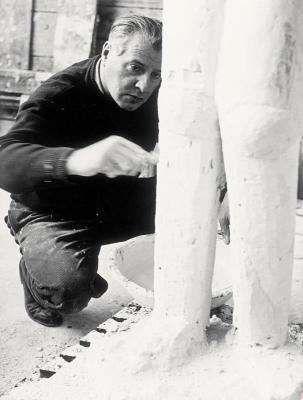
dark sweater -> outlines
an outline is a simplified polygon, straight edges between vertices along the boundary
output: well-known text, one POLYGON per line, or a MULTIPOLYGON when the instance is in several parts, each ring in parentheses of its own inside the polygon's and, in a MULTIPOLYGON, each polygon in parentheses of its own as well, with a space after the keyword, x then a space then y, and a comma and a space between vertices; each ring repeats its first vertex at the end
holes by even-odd
POLYGON ((99 56, 98 56, 73 65, 65 70, 56 74, 42 84, 20 108, 15 124, 7 134, 0 138, 0 187, 11 193, 13 199, 26 205, 34 210, 81 217, 93 215, 100 211, 110 217, 118 212, 137 186, 150 185, 150 180, 128 177, 108 178, 101 174, 90 178, 67 176, 65 168, 66 160, 73 150, 86 146, 114 134, 119 135, 138 144, 148 151, 154 148, 158 135, 157 92, 139 109, 132 112, 124 111, 111 100, 101 93, 94 79, 95 69, 99 56))

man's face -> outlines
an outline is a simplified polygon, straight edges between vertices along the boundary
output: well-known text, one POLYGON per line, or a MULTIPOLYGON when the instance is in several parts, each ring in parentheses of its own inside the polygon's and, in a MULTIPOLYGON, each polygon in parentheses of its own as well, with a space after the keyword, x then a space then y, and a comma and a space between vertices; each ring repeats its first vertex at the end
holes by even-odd
POLYGON ((107 42, 104 46, 103 51, 103 60, 101 64, 101 78, 104 89, 122 109, 129 111, 134 111, 147 101, 150 96, 159 85, 161 80, 161 52, 154 49, 149 42, 138 33, 129 36, 113 40, 111 44, 107 42))

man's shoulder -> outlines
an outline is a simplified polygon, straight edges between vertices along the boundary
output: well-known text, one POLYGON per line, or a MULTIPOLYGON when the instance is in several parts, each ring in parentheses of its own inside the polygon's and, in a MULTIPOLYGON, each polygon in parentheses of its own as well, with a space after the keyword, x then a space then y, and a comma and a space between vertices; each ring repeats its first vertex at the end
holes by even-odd
POLYGON ((40 87, 31 95, 29 100, 35 101, 44 100, 48 100, 52 102, 61 102, 65 100, 71 101, 79 96, 84 96, 93 90, 93 75, 95 66, 100 56, 96 56, 91 58, 90 58, 74 64, 61 71, 56 73, 40 85, 40 87))

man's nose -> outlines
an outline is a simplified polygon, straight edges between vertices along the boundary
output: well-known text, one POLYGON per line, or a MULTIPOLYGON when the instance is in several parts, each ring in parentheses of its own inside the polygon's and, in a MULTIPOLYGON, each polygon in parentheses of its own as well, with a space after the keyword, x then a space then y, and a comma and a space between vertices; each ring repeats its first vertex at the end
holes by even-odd
POLYGON ((142 93, 144 93, 149 92, 150 88, 150 79, 148 75, 146 73, 145 75, 141 75, 139 79, 137 81, 135 85, 140 91, 142 93))

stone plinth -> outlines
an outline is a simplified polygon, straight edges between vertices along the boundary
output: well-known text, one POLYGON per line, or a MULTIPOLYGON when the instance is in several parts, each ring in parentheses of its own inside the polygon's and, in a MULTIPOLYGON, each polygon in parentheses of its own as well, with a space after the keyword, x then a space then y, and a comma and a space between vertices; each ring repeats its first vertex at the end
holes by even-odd
POLYGON ((262 347, 242 350, 238 347, 226 344, 225 335, 230 327, 214 317, 207 335, 210 344, 208 352, 201 356, 185 361, 182 366, 167 371, 161 370, 153 356, 149 358, 143 369, 137 357, 142 351, 143 333, 151 322, 148 316, 135 325, 128 331, 120 331, 118 335, 102 336, 94 342, 70 364, 49 379, 22 386, 1 399, 6 400, 52 400, 56 398, 63 400, 93 400, 97 399, 108 400, 203 400, 239 400, 298 400, 302 398, 303 390, 302 364, 303 357, 296 345, 289 345, 274 351, 267 350, 262 347))

